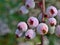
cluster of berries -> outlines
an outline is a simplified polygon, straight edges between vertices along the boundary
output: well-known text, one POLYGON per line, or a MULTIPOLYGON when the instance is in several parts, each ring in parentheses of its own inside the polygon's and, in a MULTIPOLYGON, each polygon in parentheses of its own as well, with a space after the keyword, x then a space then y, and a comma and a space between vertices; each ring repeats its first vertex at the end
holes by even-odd
MULTIPOLYGON (((44 16, 45 21, 49 28, 49 32, 50 34, 54 34, 55 33, 59 38, 60 32, 60 28, 59 30, 60 26, 59 23, 60 25, 60 10, 57 10, 56 7, 52 6, 49 6, 46 10, 46 14, 44 16), (55 18, 56 16, 56 20, 55 18)), ((43 17, 42 18, 42 13, 40 13, 38 18, 39 22, 41 22, 43 17)))
POLYGON ((39 22, 37 18, 32 16, 32 17, 29 17, 29 19, 27 20, 27 23, 26 22, 20 22, 18 23, 17 28, 18 28, 18 30, 16 30, 16 36, 21 37, 25 31, 25 37, 29 39, 33 39, 36 36, 36 32, 35 31, 37 31, 37 33, 41 35, 47 34, 48 31, 48 26, 45 23, 41 23, 39 24, 39 22), (37 28, 35 29, 35 28, 37 28), (37 30, 36 30, 37 29, 37 30))
MULTIPOLYGON (((47 34, 49 32, 50 34, 54 34, 55 33, 59 37, 60 36, 60 25, 59 25, 56 27, 57 24, 57 20, 55 19, 55 16, 57 16, 57 19, 60 21, 59 19, 60 19, 60 10, 57 10, 56 7, 53 6, 50 6, 47 8, 47 10, 46 10, 46 14, 44 15, 44 18, 46 21, 44 23, 42 22, 43 14, 41 13, 39 14, 39 17, 37 18, 36 17, 33 17, 33 16, 28 18, 27 23, 26 22, 19 22, 17 26, 18 29, 16 30, 15 34, 16 34, 17 37, 21 37, 23 35, 23 33, 25 33, 24 37, 28 39, 33 39, 36 36, 36 31, 38 34, 43 35, 47 34), (55 27, 56 27, 56 28, 55 27)), ((26 0, 25 6, 21 6, 20 10, 22 12, 22 14, 27 14, 29 11, 27 10, 27 8, 34 8, 35 7, 35 3, 34 0, 26 0)))
POLYGON ((26 14, 29 13, 28 7, 29 8, 33 8, 31 9, 35 8, 35 4, 34 0, 26 0, 25 5, 21 6, 20 9, 19 9, 22 14, 26 14))

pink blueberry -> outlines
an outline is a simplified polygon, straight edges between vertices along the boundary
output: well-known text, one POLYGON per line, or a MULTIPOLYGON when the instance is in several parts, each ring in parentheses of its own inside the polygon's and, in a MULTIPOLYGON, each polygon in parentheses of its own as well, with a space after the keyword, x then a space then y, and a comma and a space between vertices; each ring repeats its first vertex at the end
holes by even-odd
POLYGON ((48 21, 48 25, 53 26, 54 26, 58 23, 57 22, 55 18, 49 18, 48 21))
POLYGON ((60 10, 58 10, 57 19, 59 23, 60 21, 60 10))
POLYGON ((23 31, 27 31, 28 27, 26 23, 24 22, 19 22, 17 26, 19 30, 25 32, 23 31))
POLYGON ((41 23, 42 19, 42 13, 40 13, 38 17, 38 19, 41 23))
MULTIPOLYGON (((43 16, 41 12, 38 17, 39 22, 43 22, 42 21, 43 16)), ((48 15, 46 14, 44 14, 44 19, 45 21, 48 17, 48 15)))
POLYGON ((55 32, 56 36, 60 37, 60 25, 57 25, 55 32))
POLYGON ((39 22, 37 18, 35 17, 31 17, 27 20, 27 24, 28 24, 30 28, 34 28, 38 26, 39 22))
POLYGON ((25 34, 25 37, 28 39, 33 39, 36 35, 34 31, 35 30, 29 29, 28 30, 25 34))
POLYGON ((35 8, 35 2, 33 1, 26 1, 25 5, 26 5, 27 8, 35 8))
POLYGON ((44 35, 48 33, 48 26, 44 23, 40 23, 37 28, 37 33, 41 35, 44 35))
POLYGON ((35 1, 33 0, 26 0, 26 2, 29 1, 35 1))
POLYGON ((50 34, 54 34, 55 32, 55 30, 56 26, 49 26, 49 32, 50 34))
POLYGON ((22 14, 26 14, 30 11, 24 6, 21 6, 20 9, 19 9, 22 14))
POLYGON ((55 17, 56 16, 58 11, 57 11, 56 7, 52 6, 49 6, 46 11, 46 13, 47 13, 49 17, 55 17))
POLYGON ((22 32, 17 29, 15 33, 17 38, 21 37, 23 33, 24 32, 22 32))

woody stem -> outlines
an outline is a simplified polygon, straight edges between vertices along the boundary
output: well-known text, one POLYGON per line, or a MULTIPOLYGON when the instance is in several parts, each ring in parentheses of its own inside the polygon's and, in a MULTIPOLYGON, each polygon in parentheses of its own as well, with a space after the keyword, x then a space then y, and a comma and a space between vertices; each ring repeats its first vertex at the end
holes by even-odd
POLYGON ((42 21, 44 21, 44 17, 45 11, 45 0, 42 0, 42 21))
MULTIPOLYGON (((44 21, 44 17, 45 11, 45 0, 42 0, 42 21, 44 21)), ((41 45, 43 45, 43 37, 45 36, 41 35, 41 45)))

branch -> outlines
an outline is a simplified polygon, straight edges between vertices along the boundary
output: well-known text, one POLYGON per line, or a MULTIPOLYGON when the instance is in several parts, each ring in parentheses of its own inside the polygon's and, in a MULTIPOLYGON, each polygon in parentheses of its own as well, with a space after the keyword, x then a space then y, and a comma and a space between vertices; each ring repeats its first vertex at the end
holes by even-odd
MULTIPOLYGON (((45 10, 45 0, 42 0, 42 22, 44 22, 44 18, 45 10)), ((41 45, 43 45, 43 35, 41 35, 41 45)))
POLYGON ((45 11, 45 0, 42 0, 42 12, 44 15, 45 11))
POLYGON ((44 22, 44 18, 45 10, 45 0, 42 0, 42 22, 44 22))

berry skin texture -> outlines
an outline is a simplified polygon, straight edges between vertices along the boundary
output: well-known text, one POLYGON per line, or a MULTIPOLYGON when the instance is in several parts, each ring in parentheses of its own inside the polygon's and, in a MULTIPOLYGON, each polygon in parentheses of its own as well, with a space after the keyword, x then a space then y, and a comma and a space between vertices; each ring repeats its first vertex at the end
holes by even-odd
POLYGON ((41 35, 44 35, 48 33, 48 26, 44 23, 40 23, 37 28, 37 33, 41 35))
POLYGON ((57 19, 59 23, 60 21, 60 10, 58 10, 57 19))
POLYGON ((28 39, 33 39, 36 35, 34 31, 35 30, 29 29, 28 30, 25 34, 25 37, 28 39))
POLYGON ((26 2, 28 1, 32 1, 31 2, 35 0, 26 0, 26 2))
POLYGON ((27 14, 29 12, 27 8, 25 6, 21 6, 20 9, 19 9, 22 14, 27 14))
POLYGON ((42 20, 42 13, 40 13, 38 17, 39 22, 43 21, 42 20))
POLYGON ((35 2, 33 1, 26 1, 25 5, 26 5, 27 8, 35 8, 35 2))
POLYGON ((19 30, 23 32, 27 31, 28 27, 26 23, 24 22, 19 22, 17 26, 19 30))
POLYGON ((55 18, 49 18, 48 21, 48 25, 53 26, 54 26, 58 23, 57 22, 55 18))
MULTIPOLYGON (((43 13, 40 13, 38 17, 39 22, 42 22, 42 17, 43 19, 42 14, 43 13)), ((46 21, 48 17, 48 15, 46 14, 44 14, 44 21, 46 21)))
POLYGON ((24 32, 22 32, 17 29, 15 33, 17 38, 21 37, 23 33, 24 32))
POLYGON ((49 17, 55 17, 56 16, 58 11, 57 11, 56 7, 52 6, 49 6, 46 11, 46 13, 47 13, 49 17))
POLYGON ((49 32, 50 34, 54 34, 55 32, 55 28, 57 27, 53 26, 49 26, 49 32))
POLYGON ((55 32, 56 36, 59 37, 60 37, 60 25, 57 25, 55 32))
POLYGON ((28 24, 30 28, 34 28, 38 26, 39 22, 37 18, 35 17, 31 17, 27 20, 27 24, 28 24))

